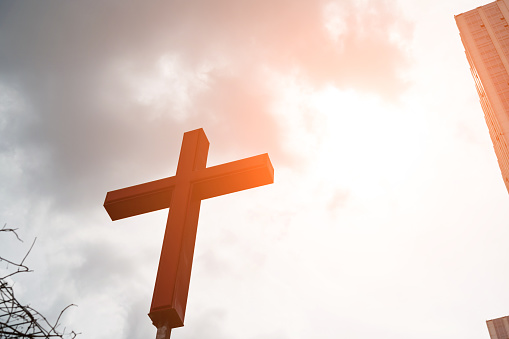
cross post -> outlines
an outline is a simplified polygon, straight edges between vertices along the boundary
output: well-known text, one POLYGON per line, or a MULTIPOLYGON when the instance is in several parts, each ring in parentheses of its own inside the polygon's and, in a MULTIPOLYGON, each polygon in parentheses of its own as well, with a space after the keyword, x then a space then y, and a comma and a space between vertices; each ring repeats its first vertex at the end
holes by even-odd
POLYGON ((202 128, 184 133, 176 174, 174 176, 113 191, 107 193, 104 206, 112 221, 166 208, 169 208, 168 216, 151 306, 149 316, 158 330, 157 339, 169 339, 172 328, 183 326, 187 300, 201 200, 213 197, 273 183, 274 173, 268 154, 264 154, 212 167, 206 167, 209 143, 202 128))

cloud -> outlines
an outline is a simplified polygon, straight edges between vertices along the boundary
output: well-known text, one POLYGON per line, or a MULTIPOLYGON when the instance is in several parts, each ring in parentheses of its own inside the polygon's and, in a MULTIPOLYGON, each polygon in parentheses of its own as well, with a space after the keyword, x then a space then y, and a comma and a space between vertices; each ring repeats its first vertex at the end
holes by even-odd
POLYGON ((394 99, 406 86, 399 73, 408 60, 399 38, 412 28, 388 2, 374 0, 365 2, 283 1, 270 2, 246 1, 125 3, 121 6, 113 1, 90 3, 48 1, 44 3, 2 2, 2 10, 7 9, 9 14, 2 17, 0 39, 0 69, 3 85, 21 97, 26 110, 20 115, 8 114, 2 129, 2 149, 15 147, 18 159, 12 155, 10 159, 25 168, 25 191, 56 200, 59 206, 78 207, 94 186, 102 188, 115 177, 127 177, 131 171, 138 172, 148 163, 161 169, 169 163, 160 154, 175 154, 183 131, 202 126, 213 135, 221 135, 215 140, 222 149, 265 149, 291 165, 292 152, 282 147, 285 121, 273 114, 272 106, 278 99, 270 75, 296 76, 297 80, 318 87, 328 84, 376 92, 394 99), (144 78, 148 83, 161 81, 162 91, 148 99, 140 99, 147 90, 133 83, 144 78), (177 61, 172 74, 178 73, 179 77, 161 77, 160 60, 166 56, 174 56, 177 61), (342 31, 327 28, 325 19, 344 22, 342 31))
MULTIPOLYGON (((59 242, 62 248, 40 250, 47 255, 53 255, 52 263, 62 263, 57 269, 67 272, 54 283, 64 291, 52 304, 63 302, 64 306, 74 293, 84 293, 79 313, 87 315, 88 323, 94 323, 97 315, 93 313, 96 299, 104 304, 104 309, 114 309, 112 298, 102 295, 101 285, 114 286, 126 271, 139 270, 137 263, 125 259, 125 249, 101 242, 100 218, 105 216, 101 204, 107 191, 174 174, 183 132, 203 126, 211 142, 210 158, 219 159, 268 152, 275 163, 294 169, 302 165, 303 150, 295 147, 297 136, 310 132, 311 126, 302 126, 294 121, 317 122, 308 109, 296 106, 282 113, 276 109, 284 91, 282 84, 293 83, 305 91, 319 90, 329 85, 377 94, 394 102, 407 85, 400 72, 409 64, 406 48, 412 28, 391 2, 379 0, 363 1, 221 1, 121 2, 108 0, 92 3, 49 1, 39 2, 0 1, 0 175, 2 182, 0 201, 5 216, 37 222, 28 226, 59 242), (80 238, 86 232, 98 234, 80 243, 80 238)), ((118 328, 124 319, 137 318, 141 295, 126 302, 109 327, 118 328)), ((219 311, 213 315, 203 314, 220 337, 225 337, 214 322, 224 320, 224 315, 219 311)), ((342 205, 344 197, 336 194, 331 201, 331 208, 342 205)), ((185 335, 202 337, 201 326, 185 335)), ((50 286, 58 273, 45 279, 45 285, 50 286)), ((137 330, 130 325, 124 328, 134 337, 137 330)), ((133 282, 124 290, 136 290, 138 282, 133 282)), ((253 259, 264 256, 253 252, 253 259)))

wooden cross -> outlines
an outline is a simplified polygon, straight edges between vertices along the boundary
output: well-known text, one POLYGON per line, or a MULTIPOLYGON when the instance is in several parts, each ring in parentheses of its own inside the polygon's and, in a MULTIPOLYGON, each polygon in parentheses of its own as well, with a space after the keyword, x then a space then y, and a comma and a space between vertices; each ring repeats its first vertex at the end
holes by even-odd
POLYGON ((273 183, 273 168, 267 153, 260 155, 212 167, 206 168, 209 143, 203 129, 197 129, 184 134, 176 175, 162 179, 113 191, 107 193, 104 206, 112 220, 116 220, 170 207, 149 316, 158 330, 157 338, 169 338, 172 328, 183 326, 185 314, 201 200, 238 191, 273 183))

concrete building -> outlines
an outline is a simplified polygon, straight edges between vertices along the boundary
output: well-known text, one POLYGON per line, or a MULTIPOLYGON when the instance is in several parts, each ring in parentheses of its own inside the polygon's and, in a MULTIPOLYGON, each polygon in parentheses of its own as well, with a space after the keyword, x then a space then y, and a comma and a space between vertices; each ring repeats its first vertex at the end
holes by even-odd
POLYGON ((494 148, 506 187, 509 193, 509 63, 509 0, 499 0, 455 16, 456 23, 459 29, 461 38, 474 80, 494 148))
POLYGON ((491 339, 509 339, 509 316, 504 317, 491 320, 488 320, 487 323, 488 328, 491 339))

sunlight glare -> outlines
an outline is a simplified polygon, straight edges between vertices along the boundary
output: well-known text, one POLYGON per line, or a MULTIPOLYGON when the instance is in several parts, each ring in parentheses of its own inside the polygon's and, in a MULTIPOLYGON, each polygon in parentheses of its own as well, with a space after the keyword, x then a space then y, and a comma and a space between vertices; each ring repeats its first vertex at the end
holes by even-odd
POLYGON ((377 198, 404 184, 414 172, 419 163, 419 152, 423 149, 425 141, 422 137, 424 127, 417 115, 413 115, 403 111, 397 106, 385 103, 377 96, 365 94, 352 90, 345 90, 341 91, 333 86, 319 92, 315 92, 310 98, 310 103, 315 109, 326 117, 326 128, 324 132, 325 138, 322 143, 319 151, 317 167, 317 173, 328 178, 333 184, 350 190, 354 196, 377 198))

